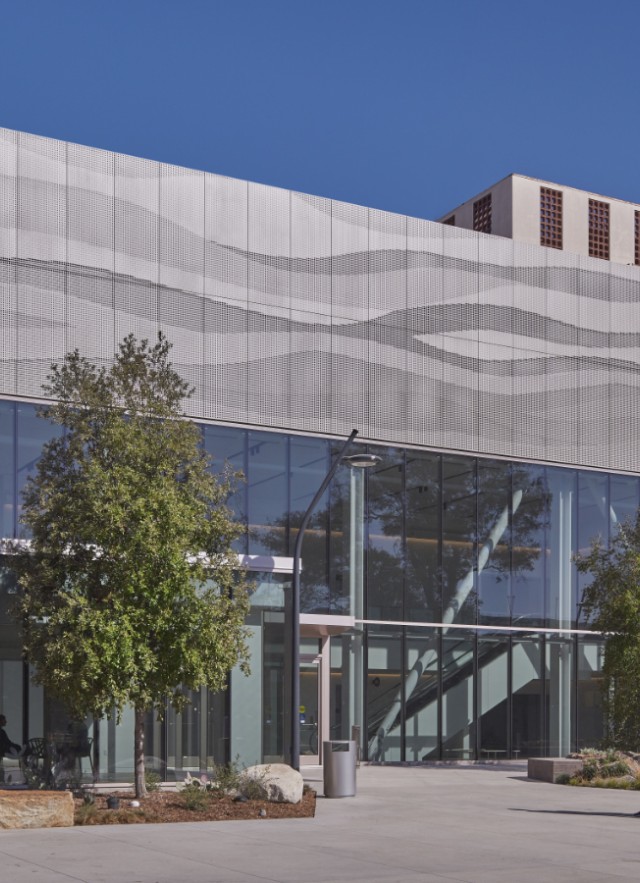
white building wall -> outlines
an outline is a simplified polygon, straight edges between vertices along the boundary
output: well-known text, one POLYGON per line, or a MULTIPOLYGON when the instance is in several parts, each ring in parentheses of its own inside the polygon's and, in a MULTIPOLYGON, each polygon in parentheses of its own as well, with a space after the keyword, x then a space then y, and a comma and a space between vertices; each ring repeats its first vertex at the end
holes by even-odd
POLYGON ((438 220, 443 221, 455 214, 456 226, 471 230, 473 226, 473 204, 488 193, 492 192, 492 234, 509 237, 515 241, 540 246, 540 187, 548 187, 563 193, 563 251, 582 256, 589 256, 589 232, 588 228, 589 200, 594 199, 608 204, 610 208, 610 262, 631 265, 635 264, 635 249, 634 234, 635 212, 640 210, 640 205, 522 175, 511 175, 475 196, 438 220))

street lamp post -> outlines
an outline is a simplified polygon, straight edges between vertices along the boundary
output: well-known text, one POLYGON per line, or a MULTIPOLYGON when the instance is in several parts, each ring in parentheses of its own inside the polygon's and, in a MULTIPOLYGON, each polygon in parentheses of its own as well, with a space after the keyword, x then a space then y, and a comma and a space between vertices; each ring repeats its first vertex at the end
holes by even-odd
POLYGON ((334 476, 338 468, 343 461, 356 468, 366 468, 374 465, 381 459, 375 455, 363 453, 345 457, 346 452, 358 434, 358 430, 354 429, 339 451, 322 483, 304 514, 299 528, 294 547, 292 589, 292 625, 291 629, 292 651, 291 678, 291 766, 298 771, 300 767, 300 724, 299 717, 300 695, 300 577, 302 544, 305 531, 312 513, 334 476))

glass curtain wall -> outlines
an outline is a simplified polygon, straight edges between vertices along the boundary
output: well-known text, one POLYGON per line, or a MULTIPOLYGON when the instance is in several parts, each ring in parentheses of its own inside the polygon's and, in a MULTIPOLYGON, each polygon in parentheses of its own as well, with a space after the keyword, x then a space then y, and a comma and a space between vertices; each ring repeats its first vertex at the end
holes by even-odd
MULTIPOLYGON (((523 757, 595 742, 602 729, 599 694, 602 652, 599 640, 566 633, 573 628, 586 628, 580 602, 588 577, 578 576, 572 559, 598 536, 607 542, 636 511, 640 500, 639 477, 376 446, 381 464, 357 477, 347 467, 341 468, 310 522, 303 547, 302 610, 307 613, 358 613, 363 592, 366 632, 332 640, 332 729, 344 734, 362 701, 363 748, 381 759, 421 759, 441 757, 523 757), (348 661, 349 677, 338 674, 348 661), (362 517, 365 529, 353 530, 362 517), (364 660, 362 675, 355 660, 364 660)), ((286 756, 288 631, 285 624, 288 588, 273 575, 259 577, 249 623, 253 673, 250 679, 231 674, 231 691, 221 699, 198 692, 189 711, 148 725, 148 753, 168 771, 202 766, 240 754, 249 761, 286 756)), ((246 529, 237 544, 238 552, 290 557, 300 519, 341 443, 233 427, 204 426, 203 443, 217 472, 228 466, 238 476, 228 504, 246 529)), ((1 401, 0 406, 0 514, 3 537, 19 536, 19 493, 35 467, 42 445, 57 430, 37 417, 32 404, 1 401)), ((7 610, 12 590, 7 561, 0 602, 0 662, 4 667, 4 712, 25 738, 46 734, 49 704, 20 667, 20 638, 7 610)), ((132 755, 128 725, 102 721, 93 726, 95 751, 104 775, 120 775, 132 755)))

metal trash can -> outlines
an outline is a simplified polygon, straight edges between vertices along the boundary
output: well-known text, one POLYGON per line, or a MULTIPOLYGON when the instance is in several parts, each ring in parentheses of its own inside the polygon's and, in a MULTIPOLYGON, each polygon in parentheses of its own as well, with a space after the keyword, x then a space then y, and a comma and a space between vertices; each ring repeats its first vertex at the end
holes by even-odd
POLYGON ((323 762, 324 796, 328 798, 339 798, 356 796, 356 742, 349 740, 323 741, 323 762))

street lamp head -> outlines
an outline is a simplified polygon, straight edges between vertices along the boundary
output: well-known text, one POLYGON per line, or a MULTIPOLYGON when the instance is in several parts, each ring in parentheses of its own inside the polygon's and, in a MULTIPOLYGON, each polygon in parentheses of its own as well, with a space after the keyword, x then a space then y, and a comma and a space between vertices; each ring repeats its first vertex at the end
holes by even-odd
POLYGON ((380 456, 373 454, 363 452, 361 453, 357 453, 343 458, 342 462, 353 468, 357 468, 364 469, 373 467, 379 464, 383 460, 380 456))

